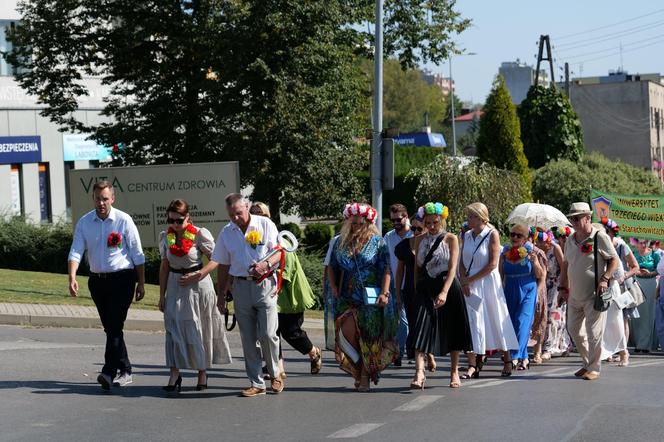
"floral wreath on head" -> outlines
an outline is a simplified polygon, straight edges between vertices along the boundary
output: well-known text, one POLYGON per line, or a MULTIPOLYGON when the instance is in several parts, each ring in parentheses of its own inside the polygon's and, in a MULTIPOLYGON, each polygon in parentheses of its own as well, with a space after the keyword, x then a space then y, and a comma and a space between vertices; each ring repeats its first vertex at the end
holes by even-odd
POLYGON ((423 219, 427 215, 437 215, 441 216, 445 220, 449 215, 449 211, 448 207, 439 202, 428 202, 423 206, 419 207, 417 213, 417 217, 423 219))
POLYGON ((365 204, 355 203, 346 205, 343 211, 343 215, 344 219, 348 219, 352 216, 360 216, 366 218, 370 223, 375 223, 377 216, 377 211, 370 206, 365 204))
POLYGON ((543 231, 542 229, 531 227, 531 236, 532 236, 534 240, 536 240, 544 242, 552 242, 554 238, 554 234, 550 231, 543 231))
POLYGON ((508 244, 504 246, 501 254, 509 261, 513 263, 517 263, 521 262, 521 265, 525 265, 525 259, 533 250, 533 246, 531 242, 526 242, 525 244, 519 247, 515 247, 508 244))
POLYGON ((619 229, 620 231, 618 224, 613 220, 607 217, 602 217, 600 220, 601 224, 605 226, 608 229, 612 230, 617 237, 619 234, 619 229))
POLYGON ((564 237, 566 238, 570 236, 573 232, 571 228, 567 226, 561 227, 554 227, 556 226, 552 227, 551 231, 555 238, 559 238, 564 237))

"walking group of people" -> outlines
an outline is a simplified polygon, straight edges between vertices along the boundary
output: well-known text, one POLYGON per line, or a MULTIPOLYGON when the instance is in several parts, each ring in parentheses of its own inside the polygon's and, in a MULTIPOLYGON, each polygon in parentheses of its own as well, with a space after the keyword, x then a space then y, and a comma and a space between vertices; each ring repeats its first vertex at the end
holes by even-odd
MULTIPOLYGON (((511 226, 508 243, 502 246, 499 231, 491 224, 487 207, 478 201, 465 208, 467 222, 459 236, 447 231, 448 207, 439 202, 427 202, 410 217, 404 205, 394 204, 388 212, 394 229, 382 237, 376 225, 378 212, 368 204, 354 203, 345 206, 341 231, 330 243, 325 261, 324 287, 326 316, 334 319, 333 345, 338 366, 353 377, 356 391, 369 391, 371 383, 377 384, 382 370, 405 359, 414 363, 415 373, 409 387, 424 390, 427 372, 437 371, 436 356, 451 355, 449 387, 460 388, 462 379, 478 378, 488 356, 500 354, 503 364, 501 375, 506 377, 552 357, 567 355, 575 344, 584 364, 574 375, 590 380, 599 378, 601 361, 618 356, 621 367, 630 364, 626 345, 631 332, 637 351, 657 350, 658 334, 664 343, 664 302, 656 282, 661 255, 646 241, 638 241, 636 253, 618 236, 618 226, 607 218, 597 225, 591 223, 591 211, 587 203, 573 203, 568 218, 573 228, 562 226, 546 231, 520 224, 511 226), (459 369, 461 353, 467 355, 468 369, 459 369), (529 342, 534 349, 532 359, 528 352, 529 342)), ((194 226, 185 200, 173 199, 166 212, 168 229, 160 234, 159 309, 164 313, 166 366, 171 370, 165 391, 181 391, 183 368, 198 371, 196 390, 207 389, 207 370, 213 364, 228 364, 232 361, 223 320, 228 294, 232 294, 250 386, 241 392, 246 398, 266 394, 266 378, 274 394, 283 391, 286 379, 280 338, 309 358, 312 375, 322 368, 322 354, 302 329, 304 312, 316 302, 296 253, 283 250, 266 204, 249 202, 239 194, 229 194, 225 200, 230 221, 215 240, 209 230, 194 226), (209 274, 217 269, 217 291, 209 274)), ((144 296, 144 256, 136 227, 129 215, 113 207, 115 193, 110 182, 100 181, 93 188, 94 209, 77 222, 69 257, 69 290, 73 297, 79 292, 75 274, 85 252, 91 270, 88 284, 106 334, 105 363, 97 380, 104 390, 132 383, 132 370, 123 337, 123 326, 133 297, 138 301, 144 296)))

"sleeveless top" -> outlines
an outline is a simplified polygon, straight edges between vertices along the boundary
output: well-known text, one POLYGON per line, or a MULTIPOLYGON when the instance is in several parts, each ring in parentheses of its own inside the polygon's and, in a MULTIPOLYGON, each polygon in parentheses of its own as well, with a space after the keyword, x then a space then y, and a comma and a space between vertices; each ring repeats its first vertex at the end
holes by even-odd
MULTIPOLYGON (((440 242, 437 248, 434 252, 430 261, 427 263, 426 268, 427 273, 431 278, 435 278, 442 273, 447 271, 449 267, 450 253, 449 247, 443 238, 440 242)), ((437 239, 441 235, 445 236, 446 232, 443 232, 439 235, 431 235, 427 233, 420 243, 418 248, 417 259, 417 266, 421 268, 427 255, 437 239)))

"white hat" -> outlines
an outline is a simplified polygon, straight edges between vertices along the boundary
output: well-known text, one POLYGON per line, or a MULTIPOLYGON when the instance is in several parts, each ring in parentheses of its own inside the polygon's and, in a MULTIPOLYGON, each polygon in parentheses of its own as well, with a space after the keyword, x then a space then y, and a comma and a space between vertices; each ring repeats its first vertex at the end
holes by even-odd
POLYGON ((578 215, 588 215, 592 214, 592 210, 590 208, 589 204, 584 202, 576 202, 571 204, 569 212, 566 216, 569 218, 578 215))

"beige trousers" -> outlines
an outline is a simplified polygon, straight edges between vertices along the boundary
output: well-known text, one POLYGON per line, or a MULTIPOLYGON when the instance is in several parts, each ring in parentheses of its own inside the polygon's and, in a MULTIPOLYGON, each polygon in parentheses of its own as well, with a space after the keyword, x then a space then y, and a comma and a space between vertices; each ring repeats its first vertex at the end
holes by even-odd
POLYGON ((597 312, 593 307, 594 302, 593 297, 578 299, 580 297, 570 296, 567 311, 567 328, 570 335, 575 344, 583 362, 583 368, 589 371, 599 372, 601 366, 602 338, 605 326, 606 318, 606 312, 597 312))

